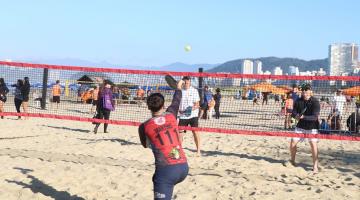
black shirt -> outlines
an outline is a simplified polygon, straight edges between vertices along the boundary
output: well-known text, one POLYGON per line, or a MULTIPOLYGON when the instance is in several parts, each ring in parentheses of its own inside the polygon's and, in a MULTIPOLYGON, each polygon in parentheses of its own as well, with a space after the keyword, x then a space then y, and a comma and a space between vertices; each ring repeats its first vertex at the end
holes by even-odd
POLYGON ((315 129, 319 129, 319 124, 318 117, 320 113, 320 105, 319 100, 314 97, 312 97, 308 100, 307 101, 301 97, 301 98, 297 100, 294 104, 294 108, 292 113, 292 117, 296 117, 298 115, 303 115, 304 117, 305 118, 299 120, 297 127, 303 129, 308 130, 315 129))

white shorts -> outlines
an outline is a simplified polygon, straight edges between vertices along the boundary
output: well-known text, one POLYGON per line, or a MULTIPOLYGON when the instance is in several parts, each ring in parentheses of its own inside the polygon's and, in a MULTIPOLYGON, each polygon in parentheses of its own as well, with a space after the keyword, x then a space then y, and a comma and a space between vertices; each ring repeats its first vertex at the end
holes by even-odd
MULTIPOLYGON (((295 129, 295 133, 310 134, 318 134, 318 130, 316 129, 307 130, 296 127, 295 129)), ((315 138, 298 138, 294 137, 296 138, 292 138, 290 139, 294 141, 298 141, 302 142, 306 139, 308 140, 306 141, 318 142, 319 139, 315 138)))

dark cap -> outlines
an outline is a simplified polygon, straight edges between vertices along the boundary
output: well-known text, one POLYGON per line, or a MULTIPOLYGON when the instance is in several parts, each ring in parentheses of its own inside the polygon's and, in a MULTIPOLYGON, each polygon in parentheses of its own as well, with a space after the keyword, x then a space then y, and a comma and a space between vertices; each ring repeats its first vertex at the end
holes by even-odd
POLYGON ((181 79, 185 81, 186 80, 190 80, 190 77, 189 76, 185 76, 181 79))

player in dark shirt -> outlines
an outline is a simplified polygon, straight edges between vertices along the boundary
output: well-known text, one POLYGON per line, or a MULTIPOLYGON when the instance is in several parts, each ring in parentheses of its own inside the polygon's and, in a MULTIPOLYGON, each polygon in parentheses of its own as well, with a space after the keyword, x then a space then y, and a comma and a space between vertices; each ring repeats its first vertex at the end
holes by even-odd
POLYGON ((160 199, 171 200, 174 187, 176 184, 182 182, 186 177, 189 170, 186 157, 181 144, 181 138, 179 134, 177 119, 176 120, 182 96, 181 88, 184 81, 179 81, 171 104, 165 112, 164 105, 165 101, 163 95, 159 93, 152 93, 147 99, 147 105, 153 117, 141 124, 139 128, 139 135, 141 143, 144 148, 150 147, 153 152, 155 160, 155 172, 153 176, 154 195, 154 199, 160 199))
MULTIPOLYGON (((302 91, 302 97, 297 100, 294 104, 294 108, 292 113, 292 117, 296 118, 298 121, 295 131, 296 133, 309 134, 318 134, 319 124, 320 105, 319 100, 312 96, 312 92, 310 84, 304 84, 301 89, 302 91)), ((313 172, 316 173, 318 172, 318 149, 317 145, 318 139, 316 138, 309 138, 308 140, 310 144, 312 153, 313 161, 313 172)), ((291 161, 290 159, 291 164, 295 165, 295 159, 297 148, 297 143, 305 139, 302 138, 292 138, 290 145, 291 161)))

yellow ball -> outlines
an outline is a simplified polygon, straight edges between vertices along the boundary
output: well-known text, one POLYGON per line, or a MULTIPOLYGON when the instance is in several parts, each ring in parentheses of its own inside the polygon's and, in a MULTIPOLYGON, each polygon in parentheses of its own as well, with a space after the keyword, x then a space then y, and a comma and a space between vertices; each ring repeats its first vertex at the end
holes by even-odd
POLYGON ((186 45, 184 48, 186 52, 188 52, 192 50, 192 47, 190 45, 186 45))

